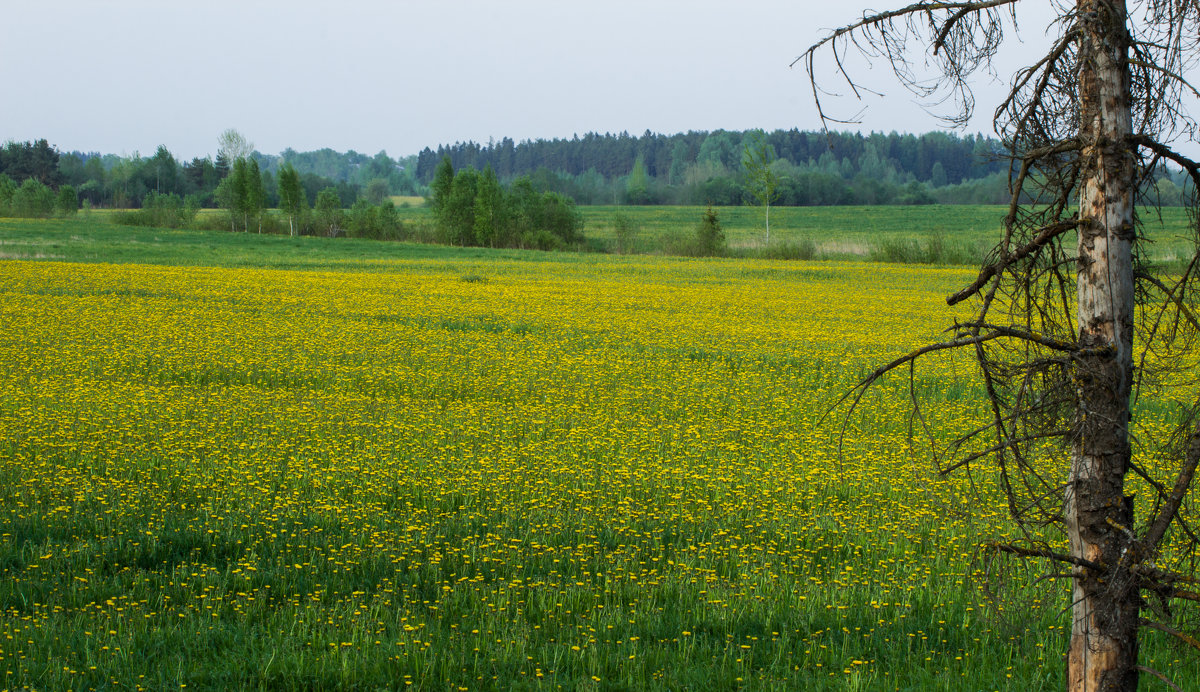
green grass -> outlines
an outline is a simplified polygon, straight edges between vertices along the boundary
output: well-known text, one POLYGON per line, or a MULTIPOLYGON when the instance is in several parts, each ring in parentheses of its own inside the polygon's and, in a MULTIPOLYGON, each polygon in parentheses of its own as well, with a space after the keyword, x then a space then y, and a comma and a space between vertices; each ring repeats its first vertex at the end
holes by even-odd
MULTIPOLYGON (((975 266, 1000 237, 1004 206, 936 205, 905 207, 779 207, 772 210, 771 246, 766 248, 761 209, 747 206, 717 209, 733 256, 791 259, 859 260, 975 266)), ((135 228, 112 225, 105 211, 69 220, 36 221, 0 218, 0 259, 58 259, 69 261, 135 262, 287 268, 335 268, 371 270, 380 260, 405 257, 463 257, 462 253, 431 245, 306 237, 284 239, 253 234, 135 228)), ((614 224, 618 215, 627 219, 633 231, 628 251, 641 254, 669 254, 690 239, 704 211, 702 207, 672 207, 584 206, 580 208, 590 251, 617 252, 618 247, 614 224)), ((1191 255, 1191 236, 1185 209, 1167 208, 1160 213, 1144 212, 1148 259, 1169 264, 1191 255)), ((397 210, 412 234, 432 236, 432 216, 429 208, 415 205, 397 210)), ((545 256, 502 252, 499 256, 539 261, 545 256)), ((467 257, 492 257, 493 253, 467 249, 467 257)))
POLYGON ((0 219, 0 260, 43 260, 77 262, 131 263, 285 269, 378 271, 384 267, 383 262, 396 259, 453 260, 520 257, 525 261, 541 261, 551 258, 571 260, 554 253, 527 253, 457 248, 415 243, 398 243, 340 238, 334 239, 310 236, 294 238, 272 235, 117 226, 100 217, 57 220, 0 219))
MULTIPOLYGON (((1062 687, 1066 592, 1055 582, 1030 583, 1037 572, 1004 562, 990 576, 1005 598, 1000 609, 984 594, 978 544, 1011 531, 991 473, 940 479, 923 457, 910 455, 905 381, 886 382, 853 415, 843 458, 836 453, 836 430, 816 424, 830 401, 881 359, 932 338, 957 315, 940 298, 972 275, 969 269, 842 261, 795 262, 476 250, 401 243, 125 228, 80 218, 72 221, 0 221, 0 570, 0 690, 809 689, 1026 690, 1062 687)), ((950 438, 981 413, 969 363, 950 360, 918 372, 929 423, 950 438)), ((1152 633, 1141 652, 1148 666, 1170 669, 1184 689, 1200 689, 1200 669, 1152 633)), ((647 209, 631 212, 649 228, 658 213, 668 229, 699 209, 647 209)), ((871 232, 903 241, 924 233, 897 226, 871 232)), ((1137 419, 1148 432, 1159 417, 1153 408, 1137 419)), ((827 239, 837 236, 832 215, 822 221, 827 239)))
MULTIPOLYGON (((931 262, 972 265, 1000 240, 1006 207, 983 205, 930 205, 920 206, 806 207, 774 207, 771 212, 771 245, 784 249, 811 246, 816 258, 841 260, 872 259, 883 261, 902 261, 907 258, 924 263, 932 256, 943 260, 931 262), (940 251, 931 253, 930 246, 936 246, 940 251)), ((704 211, 704 207, 642 206, 580 206, 585 234, 594 246, 609 251, 616 250, 615 218, 620 215, 628 219, 634 230, 631 251, 639 253, 661 253, 692 234, 704 211)), ((1169 263, 1190 255, 1191 239, 1186 212, 1181 208, 1165 208, 1160 214, 1147 209, 1142 216, 1151 242, 1148 248, 1150 259, 1169 263)), ((717 208, 729 245, 734 254, 762 255, 766 240, 762 208, 742 206, 717 208)), ((432 226, 432 216, 428 207, 401 209, 401 217, 414 226, 432 226)))
MULTIPOLYGON (((815 242, 822 253, 831 258, 868 256, 872 241, 897 234, 920 237, 929 232, 940 232, 953 237, 973 240, 997 235, 1003 213, 1000 207, 941 206, 937 207, 774 207, 771 212, 771 243, 793 243, 807 240, 815 242)), ((586 229, 605 239, 613 215, 618 212, 629 216, 648 238, 659 238, 692 231, 704 210, 700 207, 582 207, 586 229)), ((764 217, 761 207, 719 207, 718 213, 731 247, 758 247, 765 243, 764 217)))

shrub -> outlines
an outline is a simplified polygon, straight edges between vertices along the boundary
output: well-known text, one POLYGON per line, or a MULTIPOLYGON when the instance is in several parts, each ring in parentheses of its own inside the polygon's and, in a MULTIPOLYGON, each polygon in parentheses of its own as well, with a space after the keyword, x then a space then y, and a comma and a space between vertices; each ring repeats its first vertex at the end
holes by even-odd
POLYGON ((534 231, 528 231, 520 235, 520 247, 524 249, 534 249, 546 251, 562 249, 564 244, 561 238, 548 230, 542 229, 534 231))
POLYGON ((778 243, 762 248, 760 256, 765 259, 796 260, 813 260, 817 255, 816 243, 810 239, 804 239, 795 243, 778 243))
POLYGON ((259 216, 259 228, 261 233, 269 234, 286 235, 290 232, 286 220, 277 215, 264 210, 259 216))
POLYGON ((874 261, 895 263, 918 264, 975 264, 983 255, 980 248, 971 247, 967 244, 949 242, 942 231, 936 229, 928 233, 923 241, 909 238, 890 238, 873 244, 870 251, 870 259, 874 261))
POLYGON ((912 239, 896 238, 889 238, 884 240, 873 243, 870 252, 871 261, 894 263, 916 264, 925 262, 926 254, 918 241, 912 239))
POLYGON ((78 196, 74 187, 70 185, 62 185, 58 192, 55 203, 57 214, 67 217, 75 215, 79 208, 79 201, 78 196))
POLYGON ((53 212, 55 200, 54 192, 48 187, 35 179, 29 178, 13 193, 10 204, 10 211, 13 216, 29 218, 50 216, 53 212))
POLYGON ((583 240, 581 230, 583 225, 582 216, 577 209, 574 201, 561 194, 553 192, 544 192, 541 198, 541 219, 536 229, 549 231, 566 243, 577 243, 583 240))
POLYGON ((617 252, 624 254, 632 252, 635 240, 638 233, 638 229, 629 216, 621 212, 617 212, 612 218, 611 224, 614 231, 617 252))
POLYGON ((17 189, 15 183, 6 175, 0 172, 0 216, 7 215, 11 213, 10 209, 12 201, 17 189))
POLYGON ((200 207, 198 198, 192 195, 182 198, 175 193, 162 194, 152 191, 144 197, 141 209, 115 212, 112 217, 114 222, 123 225, 168 228, 181 228, 194 226, 200 207))
POLYGON ((417 242, 427 244, 437 244, 442 243, 442 235, 436 223, 432 223, 424 220, 418 220, 405 228, 408 239, 417 242))
MULTIPOLYGON (((229 232, 229 227, 228 216, 224 214, 208 213, 198 215, 193 223, 193 228, 197 230, 210 231, 222 231, 229 232)), ((123 212, 115 212, 112 217, 115 223, 123 223, 116 218, 123 212)))
POLYGON ((377 206, 364 199, 359 199, 348 211, 345 218, 345 224, 348 236, 359 238, 365 238, 381 240, 399 240, 404 236, 402 223, 397 213, 393 202, 386 200, 381 204, 377 206))

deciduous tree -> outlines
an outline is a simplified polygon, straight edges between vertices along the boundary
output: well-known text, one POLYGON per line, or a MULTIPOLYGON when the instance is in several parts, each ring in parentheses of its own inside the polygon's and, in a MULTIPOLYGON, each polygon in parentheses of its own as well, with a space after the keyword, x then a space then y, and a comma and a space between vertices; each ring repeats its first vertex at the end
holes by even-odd
POLYGON ((55 204, 56 210, 60 215, 69 217, 73 216, 77 213, 79 206, 79 202, 77 193, 74 187, 70 185, 62 185, 59 189, 56 197, 55 204))
POLYGON ((777 191, 779 180, 772 167, 776 157, 774 149, 760 132, 749 133, 743 142, 743 166, 745 170, 747 183, 746 188, 750 194, 764 209, 766 244, 770 245, 770 206, 779 196, 777 191))
POLYGON ((234 161, 248 157, 254 151, 254 145, 235 129, 231 128, 222 132, 218 139, 218 168, 221 168, 220 161, 227 162, 231 167, 234 161))
POLYGON ((223 179, 217 188, 215 194, 218 204, 229 212, 231 221, 231 231, 236 231, 236 221, 240 216, 244 221, 244 230, 248 231, 248 167, 245 158, 239 158, 234 161, 231 173, 223 179))
POLYGON ((258 232, 261 233, 262 227, 261 218, 265 208, 266 198, 266 191, 259 165, 256 159, 250 158, 246 164, 245 181, 246 186, 245 203, 245 208, 247 231, 250 218, 255 218, 258 223, 258 232))
POLYGON ((390 190, 388 180, 384 178, 375 178, 368 183, 364 192, 364 195, 368 202, 374 205, 380 205, 390 196, 390 190))
POLYGON ((296 222, 307 208, 307 201, 297 170, 289 163, 285 163, 280 169, 277 178, 280 210, 288 217, 290 236, 297 236, 296 222))
POLYGON ((43 217, 48 216, 53 212, 55 201, 55 194, 49 187, 34 178, 27 178, 13 193, 10 204, 13 215, 19 217, 43 217))
POLYGON ((635 159, 626 187, 626 198, 629 204, 639 205, 649 203, 649 181, 643 157, 639 156, 635 159))
POLYGON ((469 168, 454 175, 452 188, 445 204, 441 205, 438 210, 440 224, 445 238, 450 244, 467 246, 475 244, 475 202, 481 177, 478 171, 469 168))
POLYGON ((314 214, 317 224, 328 237, 336 237, 340 231, 342 216, 342 203, 335 187, 326 187, 319 192, 314 207, 314 214))
POLYGON ((507 229, 504 194, 492 167, 488 165, 479 180, 474 203, 474 221, 475 243, 481 246, 494 247, 503 242, 503 235, 507 229))

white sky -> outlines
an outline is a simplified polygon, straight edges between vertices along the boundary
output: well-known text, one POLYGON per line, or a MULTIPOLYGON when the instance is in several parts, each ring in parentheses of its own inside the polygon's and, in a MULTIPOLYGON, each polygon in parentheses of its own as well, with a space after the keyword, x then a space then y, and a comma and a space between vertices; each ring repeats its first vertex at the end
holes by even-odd
MULTIPOLYGON (((902 0, 763 0, 711 1, 606 0, 602 3, 561 0, 343 0, 336 2, 253 0, 24 0, 5 3, 0 39, 0 141, 46 138, 59 149, 149 155, 163 143, 181 160, 215 153, 219 132, 234 126, 265 153, 323 148, 406 156, 428 146, 470 140, 556 138, 589 132, 672 133, 690 130, 819 128, 803 68, 788 64, 831 28, 857 19, 865 8, 899 6, 902 0)), ((891 86, 886 97, 868 97, 862 130, 925 132, 940 127, 903 89, 891 86)), ((1023 3, 1022 45, 1012 43, 1015 58, 1038 53, 1049 12, 1046 0, 1023 3)), ((979 114, 967 131, 991 134, 990 115, 1004 83, 980 77, 979 114)), ((861 105, 849 97, 829 102, 837 115, 854 115, 861 105)), ((893 84, 884 63, 863 74, 877 85, 893 84)))

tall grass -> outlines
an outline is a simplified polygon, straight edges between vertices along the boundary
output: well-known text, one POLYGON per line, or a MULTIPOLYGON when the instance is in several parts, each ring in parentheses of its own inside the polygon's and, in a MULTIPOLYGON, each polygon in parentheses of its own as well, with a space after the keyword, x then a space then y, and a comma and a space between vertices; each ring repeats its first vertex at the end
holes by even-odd
POLYGON ((926 234, 924 238, 892 237, 873 243, 869 255, 871 260, 881 262, 912 264, 957 265, 966 265, 979 264, 985 256, 988 248, 982 242, 965 240, 952 240, 942 231, 934 231, 926 234))

